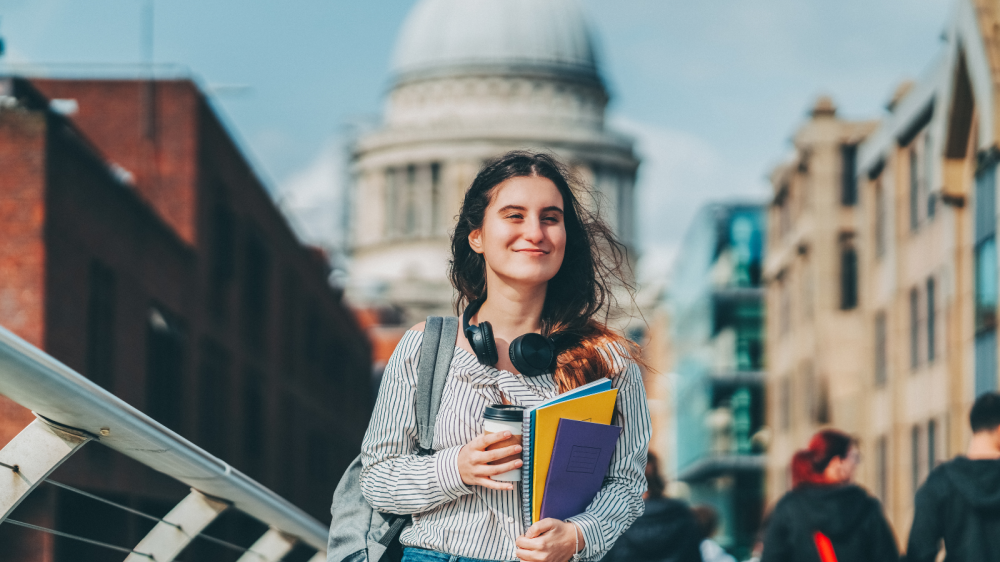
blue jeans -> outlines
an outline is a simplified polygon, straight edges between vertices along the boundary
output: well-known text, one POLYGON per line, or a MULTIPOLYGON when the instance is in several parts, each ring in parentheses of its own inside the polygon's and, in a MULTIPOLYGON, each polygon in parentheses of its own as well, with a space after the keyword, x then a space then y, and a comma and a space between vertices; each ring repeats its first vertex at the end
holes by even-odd
POLYGON ((405 547, 402 562, 505 562, 503 561, 496 561, 468 558, 412 547, 405 547))

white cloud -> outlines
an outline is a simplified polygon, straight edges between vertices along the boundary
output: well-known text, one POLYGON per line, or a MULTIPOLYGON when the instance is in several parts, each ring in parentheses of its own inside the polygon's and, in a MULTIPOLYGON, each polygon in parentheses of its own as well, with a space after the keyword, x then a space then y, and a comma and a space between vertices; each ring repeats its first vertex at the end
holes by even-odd
POLYGON ((762 198, 767 193, 762 179, 764 171, 749 169, 728 161, 708 142, 690 133, 662 128, 625 117, 613 118, 613 127, 634 137, 636 141, 636 149, 642 161, 637 180, 638 239, 642 256, 639 266, 639 279, 649 280, 665 276, 680 247, 682 238, 697 210, 708 201, 736 198, 741 199, 762 198))
POLYGON ((327 142, 310 163, 303 169, 293 174, 278 186, 278 203, 301 240, 308 244, 320 247, 331 253, 341 250, 344 242, 344 230, 346 222, 344 189, 346 181, 345 154, 343 142, 337 138, 327 142))

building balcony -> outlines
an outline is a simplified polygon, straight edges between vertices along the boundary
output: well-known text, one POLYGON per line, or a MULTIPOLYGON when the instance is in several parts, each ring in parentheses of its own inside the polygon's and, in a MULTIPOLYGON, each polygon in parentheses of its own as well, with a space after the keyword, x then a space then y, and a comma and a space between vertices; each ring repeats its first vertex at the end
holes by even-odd
POLYGON ((699 482, 710 479, 742 472, 757 473, 763 473, 766 466, 766 456, 762 454, 717 453, 700 458, 681 470, 678 475, 679 480, 690 483, 699 482))

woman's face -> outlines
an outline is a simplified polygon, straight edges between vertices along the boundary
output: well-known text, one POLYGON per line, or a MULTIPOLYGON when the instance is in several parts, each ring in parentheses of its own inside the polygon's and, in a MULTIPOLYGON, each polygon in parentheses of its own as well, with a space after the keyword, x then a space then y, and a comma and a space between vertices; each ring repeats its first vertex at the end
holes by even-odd
POLYGON ((470 233, 468 242, 474 251, 484 255, 488 270, 507 284, 528 287, 546 283, 555 276, 561 266, 565 252, 566 238, 563 197, 553 182, 543 177, 516 177, 505 181, 497 186, 492 202, 486 209, 482 227, 470 233))
POLYGON ((846 457, 833 457, 824 474, 829 481, 841 483, 848 483, 853 481, 858 467, 860 463, 860 450, 856 445, 852 445, 850 448, 846 457))

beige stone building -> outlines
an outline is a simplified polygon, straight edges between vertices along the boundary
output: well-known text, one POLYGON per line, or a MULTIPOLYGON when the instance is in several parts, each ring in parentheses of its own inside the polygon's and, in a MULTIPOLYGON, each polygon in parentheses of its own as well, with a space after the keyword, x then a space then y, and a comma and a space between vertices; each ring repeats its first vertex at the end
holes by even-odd
POLYGON ((767 332, 766 336, 768 425, 771 431, 766 484, 769 500, 773 501, 789 488, 788 460, 815 430, 833 420, 855 420, 859 388, 855 383, 869 367, 862 354, 842 352, 864 346, 864 320, 859 301, 857 269, 858 255, 859 193, 854 171, 858 145, 877 124, 838 119, 833 101, 824 96, 816 102, 810 117, 793 137, 794 152, 790 160, 773 171, 774 196, 769 211, 765 267, 767 332))
POLYGON ((430 314, 450 313, 453 294, 446 276, 450 253, 449 236, 466 190, 485 161, 514 148, 551 151, 573 167, 599 195, 603 214, 627 245, 633 246, 634 217, 633 188, 638 163, 630 140, 607 129, 603 120, 609 96, 597 64, 591 33, 580 9, 573 0, 512 0, 485 2, 458 0, 420 0, 411 11, 398 39, 382 127, 358 140, 354 151, 349 299, 361 306, 391 306, 402 312, 400 323, 408 326, 430 314))
MULTIPOLYGON (((959 0, 945 31, 943 53, 920 81, 900 88, 877 127, 847 124, 858 136, 826 137, 830 146, 855 142, 868 133, 853 155, 854 178, 843 172, 848 151, 840 151, 839 166, 813 167, 818 151, 797 151, 796 161, 808 154, 809 166, 781 167, 776 173, 769 262, 768 421, 773 433, 768 475, 768 498, 774 501, 787 487, 787 463, 794 448, 803 447, 811 431, 826 423, 860 436, 864 460, 859 480, 883 501, 901 543, 908 537, 915 491, 934 465, 963 451, 969 437, 967 411, 978 394, 998 387, 996 317, 998 291, 996 232, 997 217, 998 109, 1000 78, 1000 5, 991 0, 959 0), (795 214, 794 195, 788 201, 780 196, 784 185, 793 185, 804 180, 812 218, 806 226, 814 243, 797 244, 794 234, 782 236, 781 216, 795 214), (794 279, 802 261, 815 259, 814 289, 794 279), (849 184, 857 187, 857 204, 845 208, 843 194, 849 184), (841 310, 852 285, 857 305, 849 311, 841 310), (804 303, 816 304, 809 317, 804 303), (820 235, 828 249, 820 251, 820 235), (815 290, 813 299, 802 296, 815 290)), ((802 130, 813 128, 820 119, 815 116, 802 130)))

